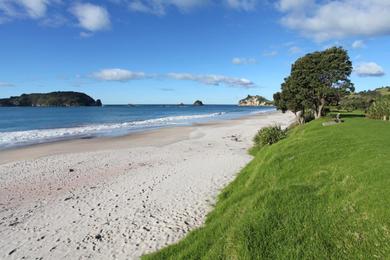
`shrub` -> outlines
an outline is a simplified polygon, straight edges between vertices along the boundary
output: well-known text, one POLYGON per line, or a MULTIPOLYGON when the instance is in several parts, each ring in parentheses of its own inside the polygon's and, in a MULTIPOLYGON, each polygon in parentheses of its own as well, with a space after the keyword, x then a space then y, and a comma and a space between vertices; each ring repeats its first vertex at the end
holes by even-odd
POLYGON ((266 145, 271 145, 286 137, 287 135, 286 130, 282 130, 280 126, 269 126, 271 127, 267 127, 260 129, 254 138, 255 145, 258 147, 262 147, 266 145))
POLYGON ((390 114, 390 98, 383 98, 374 102, 370 107, 367 112, 368 117, 374 119, 380 119, 389 120, 390 114))

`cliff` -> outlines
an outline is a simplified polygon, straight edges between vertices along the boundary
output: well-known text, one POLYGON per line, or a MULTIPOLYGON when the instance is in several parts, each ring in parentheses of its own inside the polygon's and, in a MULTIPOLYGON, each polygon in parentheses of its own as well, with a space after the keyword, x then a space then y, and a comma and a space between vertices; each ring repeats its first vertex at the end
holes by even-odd
POLYGON ((46 106, 44 107, 53 106, 62 106, 66 107, 77 106, 103 106, 100 100, 95 100, 89 96, 83 93, 68 91, 70 92, 59 92, 43 93, 23 94, 20 96, 15 96, 8 98, 0 99, 0 106, 46 106))
POLYGON ((266 98, 257 95, 255 96, 248 95, 246 98, 239 101, 239 106, 272 106, 273 104, 273 102, 266 99, 266 98))

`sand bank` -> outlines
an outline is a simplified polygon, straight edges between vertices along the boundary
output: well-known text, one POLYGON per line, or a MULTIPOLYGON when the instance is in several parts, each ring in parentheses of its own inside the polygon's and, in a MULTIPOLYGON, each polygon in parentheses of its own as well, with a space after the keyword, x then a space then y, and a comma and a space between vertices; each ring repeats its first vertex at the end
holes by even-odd
POLYGON ((216 196, 251 159, 246 150, 252 145, 252 139, 258 129, 267 125, 277 124, 288 126, 294 119, 294 115, 273 112, 241 119, 202 125, 164 129, 121 137, 78 140, 39 145, 0 152, 0 259, 33 259, 37 258, 50 259, 134 259, 147 252, 154 251, 179 240, 191 230, 203 224, 207 213, 211 210, 216 196))

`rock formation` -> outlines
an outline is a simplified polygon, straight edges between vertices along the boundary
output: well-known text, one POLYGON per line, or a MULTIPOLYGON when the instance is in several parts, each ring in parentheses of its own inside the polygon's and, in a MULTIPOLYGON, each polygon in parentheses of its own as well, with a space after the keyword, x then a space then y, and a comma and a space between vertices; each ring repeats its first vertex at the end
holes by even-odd
POLYGON ((196 100, 193 105, 196 106, 203 106, 204 105, 202 101, 198 100, 196 100))
POLYGON ((239 106, 271 106, 273 105, 272 101, 270 101, 263 97, 258 95, 254 96, 248 95, 246 98, 239 101, 239 106))

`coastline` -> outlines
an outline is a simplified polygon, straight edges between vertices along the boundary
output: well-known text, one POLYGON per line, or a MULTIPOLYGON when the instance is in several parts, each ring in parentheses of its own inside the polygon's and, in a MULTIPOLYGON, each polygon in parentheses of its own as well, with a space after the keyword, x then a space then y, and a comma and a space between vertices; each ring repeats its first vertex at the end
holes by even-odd
POLYGON ((274 110, 274 108, 258 107, 241 109, 237 106, 231 105, 210 105, 198 107, 181 107, 177 106, 160 109, 162 105, 148 105, 131 108, 122 105, 105 108, 88 108, 83 107, 61 108, 55 107, 30 109, 30 107, 17 109, 13 108, 5 108, 5 118, 0 119, 0 151, 39 144, 79 139, 85 139, 107 137, 116 137, 136 133, 142 133, 148 131, 171 127, 184 126, 190 126, 197 123, 211 122, 239 118, 257 112, 266 112, 274 110), (65 118, 63 120, 58 120, 57 116, 65 118))
POLYGON ((271 115, 278 111, 267 111, 258 113, 229 119, 215 120, 211 120, 207 122, 199 123, 194 123, 190 125, 168 126, 159 128, 147 129, 131 132, 123 135, 113 136, 96 136, 88 138, 79 138, 77 137, 68 139, 17 146, 0 150, 0 165, 11 162, 21 160, 31 160, 46 156, 60 154, 67 154, 73 153, 77 145, 77 152, 89 152, 98 150, 121 149, 131 148, 139 146, 148 146, 146 145, 157 146, 166 145, 172 142, 176 142, 187 138, 193 127, 225 125, 237 121, 245 120, 264 115, 271 115))
POLYGON ((202 225, 206 215, 210 210, 218 192, 234 178, 237 172, 251 160, 246 150, 251 146, 253 137, 257 130, 264 126, 278 124, 287 127, 294 119, 294 115, 271 112, 237 119, 161 129, 118 137, 81 139, 34 145, 27 147, 0 151, 0 194, 1 216, 0 234, 9 239, 0 243, 1 258, 12 257, 78 258, 89 257, 100 259, 123 258, 136 258, 145 253, 154 251, 179 240, 191 230, 202 225))

